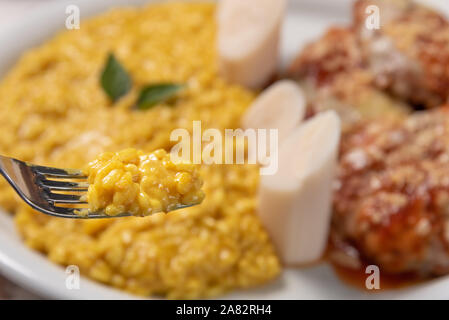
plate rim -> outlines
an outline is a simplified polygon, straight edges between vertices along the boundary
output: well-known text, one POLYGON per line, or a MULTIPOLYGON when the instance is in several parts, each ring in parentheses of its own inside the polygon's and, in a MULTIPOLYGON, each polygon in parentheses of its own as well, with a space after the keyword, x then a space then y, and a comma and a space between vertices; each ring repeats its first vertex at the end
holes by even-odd
MULTIPOLYGON (((20 240, 20 246, 9 248, 4 244, 11 240, 8 235, 0 232, 0 272, 17 284, 42 297, 56 299, 142 299, 142 297, 136 296, 110 286, 91 280, 85 276, 81 276, 82 282, 80 290, 68 290, 61 284, 55 285, 56 281, 65 281, 65 273, 62 266, 55 264, 39 253, 29 248, 20 240), (36 273, 32 268, 36 267, 43 267, 46 275, 52 274, 58 279, 49 283, 41 278, 42 274, 36 273), (34 261, 34 265, 22 265, 23 256, 19 258, 15 250, 21 251, 29 260, 34 261)), ((155 2, 161 2, 161 0, 98 0, 94 1, 86 0, 64 0, 44 3, 38 8, 33 8, 33 12, 24 15, 19 19, 13 22, 8 22, 8 27, 0 31, 0 43, 6 43, 11 44, 0 63, 0 76, 1 78, 17 58, 29 48, 42 43, 64 27, 63 22, 51 21, 46 18, 59 14, 64 17, 64 9, 69 4, 75 4, 87 9, 87 16, 100 13, 116 5, 132 6, 155 2), (21 42, 15 40, 18 34, 30 34, 27 39, 21 42), (38 28, 34 29, 33 25, 45 22, 50 22, 40 32, 38 28)), ((399 290, 394 292, 367 296, 361 293, 358 299, 423 299, 423 297, 431 297, 435 299, 449 299, 449 293, 445 294, 445 290, 449 285, 449 276, 428 283, 413 290, 399 290)), ((10 228, 14 229, 15 237, 19 236, 13 223, 11 215, 0 209, 0 226, 4 225, 10 228)), ((218 299, 235 298, 234 293, 244 300, 246 291, 234 290, 229 295, 219 296, 218 299)), ((436 4, 440 8, 444 8, 445 12, 449 13, 449 3, 442 4, 437 0, 429 0, 425 3, 436 4)), ((313 0, 290 0, 296 7, 305 2, 313 2, 313 0)), ((295 271, 290 269, 283 268, 283 278, 295 271)), ((318 0, 322 3, 329 2, 336 3, 331 0, 318 0)), ((152 296, 147 299, 158 299, 152 296)), ((271 299, 268 292, 266 298, 271 299)), ((267 285, 268 291, 271 285, 267 285)))

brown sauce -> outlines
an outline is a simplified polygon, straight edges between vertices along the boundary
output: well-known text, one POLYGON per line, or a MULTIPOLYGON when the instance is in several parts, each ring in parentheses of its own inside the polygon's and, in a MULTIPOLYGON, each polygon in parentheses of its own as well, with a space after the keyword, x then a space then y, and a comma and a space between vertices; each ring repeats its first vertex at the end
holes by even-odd
MULTIPOLYGON (((367 289, 365 282, 370 275, 370 273, 365 273, 366 268, 367 264, 358 269, 353 269, 346 267, 340 266, 334 263, 329 262, 332 266, 335 273, 340 280, 346 284, 361 290, 370 292, 374 291, 367 289)), ((384 290, 399 289, 411 286, 425 282, 427 279, 420 277, 415 274, 401 274, 399 275, 383 274, 380 271, 380 290, 384 290)))
MULTIPOLYGON (((330 241, 326 252, 323 258, 325 262, 331 265, 336 276, 344 283, 350 286, 366 292, 373 292, 373 290, 368 289, 366 285, 366 281, 373 271, 366 273, 367 266, 372 265, 360 254, 359 250, 346 241, 342 241, 340 237, 336 237, 334 233, 330 241)), ((424 278, 415 273, 398 274, 384 273, 380 267, 379 274, 379 290, 389 290, 400 289, 422 283, 430 279, 428 278, 424 278)))

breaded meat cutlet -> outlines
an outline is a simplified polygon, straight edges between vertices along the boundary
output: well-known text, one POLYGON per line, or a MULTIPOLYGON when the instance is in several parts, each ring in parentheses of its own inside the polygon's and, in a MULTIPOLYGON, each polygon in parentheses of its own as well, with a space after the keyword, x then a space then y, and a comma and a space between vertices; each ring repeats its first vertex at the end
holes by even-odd
POLYGON ((437 107, 442 104, 448 102, 449 88, 449 23, 443 15, 433 10, 411 1, 405 0, 359 0, 355 3, 353 12, 354 20, 354 27, 362 52, 362 59, 373 76, 375 85, 382 90, 386 90, 403 100, 415 105, 421 105, 428 108, 437 107), (377 5, 379 9, 380 23, 380 29, 368 29, 366 25, 370 5, 377 5))
POLYGON ((334 210, 332 232, 334 237, 357 249, 364 259, 379 266, 381 271, 394 274, 401 273, 416 273, 422 275, 441 275, 449 272, 449 106, 431 111, 417 112, 404 120, 396 119, 383 119, 361 122, 344 134, 342 140, 339 169, 334 199, 334 210))
POLYGON ((365 66, 361 50, 355 32, 350 28, 333 27, 321 38, 306 46, 289 68, 288 77, 296 79, 305 90, 309 107, 313 113, 329 109, 337 110, 343 121, 343 127, 345 128, 362 119, 380 116, 403 116, 409 111, 408 106, 378 89, 373 82, 373 76, 365 66))

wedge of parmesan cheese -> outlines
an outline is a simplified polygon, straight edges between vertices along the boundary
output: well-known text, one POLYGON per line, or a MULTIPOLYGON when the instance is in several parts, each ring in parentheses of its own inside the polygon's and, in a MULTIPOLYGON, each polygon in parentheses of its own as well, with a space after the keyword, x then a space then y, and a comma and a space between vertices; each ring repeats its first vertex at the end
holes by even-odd
POLYGON ((307 264, 315 261, 321 257, 326 247, 331 214, 332 196, 332 186, 337 163, 337 156, 340 137, 340 119, 334 111, 327 111, 317 115, 300 126, 291 133, 281 145, 279 151, 279 168, 275 174, 261 177, 259 196, 259 215, 270 235, 284 264, 289 265, 307 264))
POLYGON ((217 42, 220 72, 223 77, 229 81, 253 89, 259 88, 266 84, 275 71, 278 63, 280 32, 287 0, 220 0, 217 11, 218 35, 217 42))

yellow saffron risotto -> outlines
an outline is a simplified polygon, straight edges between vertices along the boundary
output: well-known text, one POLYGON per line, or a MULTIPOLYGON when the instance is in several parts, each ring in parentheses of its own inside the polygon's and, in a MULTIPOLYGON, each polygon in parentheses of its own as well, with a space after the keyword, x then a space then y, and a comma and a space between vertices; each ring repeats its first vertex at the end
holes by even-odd
MULTIPOLYGON (((102 152, 114 152, 131 147, 148 152, 161 148, 168 151, 176 142, 170 142, 170 132, 177 127, 192 130, 192 120, 201 120, 203 128, 237 128, 245 110, 254 98, 254 94, 243 88, 227 83, 218 76, 215 47, 215 5, 210 3, 176 3, 172 2, 144 7, 115 9, 90 20, 82 22, 79 30, 64 31, 45 44, 26 53, 0 83, 0 153, 44 165, 81 168, 102 152), (99 84, 100 75, 109 52, 113 52, 133 78, 133 90, 116 103, 111 103, 99 84), (187 85, 173 104, 163 104, 144 111, 133 108, 139 89, 147 84, 162 82, 181 83, 187 85)), ((27 245, 47 255, 50 260, 61 265, 77 265, 83 274, 98 281, 139 295, 157 295, 169 298, 192 298, 213 296, 234 289, 251 287, 268 282, 279 274, 281 267, 269 238, 256 214, 256 197, 259 175, 258 167, 250 165, 204 165, 199 169, 204 181, 205 200, 199 205, 165 214, 160 213, 143 218, 137 217, 90 220, 77 220, 54 218, 35 212, 19 200, 7 183, 0 179, 0 206, 14 213, 18 229, 27 245)))
POLYGON ((107 215, 114 216, 124 213, 129 213, 136 216, 145 216, 160 212, 168 212, 183 206, 189 206, 198 204, 203 200, 204 194, 201 188, 203 183, 193 164, 189 163, 175 163, 171 161, 170 156, 165 150, 159 149, 147 155, 135 149, 126 149, 119 152, 106 152, 90 163, 85 171, 88 177, 89 186, 87 196, 90 212, 103 212, 107 215))

